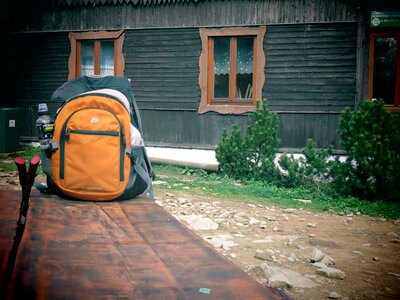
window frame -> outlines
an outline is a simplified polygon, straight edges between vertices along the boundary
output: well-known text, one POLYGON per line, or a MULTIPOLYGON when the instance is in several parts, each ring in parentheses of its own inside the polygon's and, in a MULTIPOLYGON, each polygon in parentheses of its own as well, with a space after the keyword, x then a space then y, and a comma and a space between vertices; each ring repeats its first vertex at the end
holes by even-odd
POLYGON ((393 37, 397 38, 396 66, 395 67, 396 73, 395 78, 394 105, 385 104, 385 108, 391 111, 400 111, 400 32, 385 32, 383 33, 370 33, 369 64, 368 89, 368 99, 372 100, 373 94, 373 86, 374 64, 375 38, 380 37, 393 37))
MULTIPOLYGON (((95 57, 99 57, 101 40, 114 40, 114 76, 122 77, 124 76, 125 62, 123 51, 124 34, 124 30, 120 30, 118 31, 107 31, 89 32, 79 33, 71 32, 69 36, 71 48, 71 52, 68 63, 68 80, 74 79, 80 76, 80 42, 86 40, 94 40, 94 47, 95 57)), ((100 71, 98 65, 95 69, 95 73, 100 71)))
POLYGON ((262 90, 265 79, 264 69, 266 59, 264 54, 263 43, 266 30, 265 26, 257 27, 235 27, 216 29, 212 29, 200 28, 200 34, 202 45, 202 51, 199 60, 200 73, 199 76, 199 84, 201 92, 201 100, 197 113, 202 114, 211 111, 217 112, 221 114, 240 114, 254 111, 256 107, 256 100, 262 100, 262 90), (236 98, 235 87, 236 61, 232 65, 233 60, 236 56, 236 53, 232 54, 232 51, 236 51, 235 47, 237 37, 245 37, 248 36, 254 36, 253 57, 253 94, 252 99, 236 98), (230 39, 230 59, 231 64, 230 79, 234 77, 234 82, 229 84, 229 99, 212 98, 213 90, 213 39, 211 39, 217 37, 229 37, 230 39), (231 43, 234 39, 234 44, 231 43))

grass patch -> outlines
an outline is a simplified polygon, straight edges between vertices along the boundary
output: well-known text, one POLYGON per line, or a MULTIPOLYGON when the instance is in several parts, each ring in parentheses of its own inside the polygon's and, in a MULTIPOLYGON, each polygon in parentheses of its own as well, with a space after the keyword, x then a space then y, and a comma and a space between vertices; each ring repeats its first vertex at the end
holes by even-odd
POLYGON ((16 157, 21 157, 25 159, 26 160, 30 160, 33 156, 38 155, 40 155, 40 149, 29 146, 23 145, 20 151, 13 152, 8 154, 8 157, 13 159, 16 157))
POLYGON ((316 192, 305 188, 281 188, 262 182, 257 181, 249 182, 239 182, 229 178, 221 176, 216 173, 208 173, 200 172, 195 169, 177 167, 175 166, 155 164, 154 168, 159 180, 167 182, 167 184, 160 185, 156 185, 155 189, 161 192, 174 191, 180 191, 184 190, 189 193, 195 193, 198 195, 211 196, 228 199, 254 202, 279 206, 285 208, 289 207, 298 208, 304 208, 315 211, 326 211, 338 213, 350 213, 367 215, 375 217, 382 217, 390 219, 396 219, 400 218, 400 207, 399 203, 392 202, 359 200, 358 198, 350 197, 335 197, 327 195, 322 192, 316 194, 316 192), (305 204, 294 199, 307 200, 311 200, 311 204, 305 204))
POLYGON ((6 172, 15 171, 18 169, 16 167, 15 164, 8 163, 4 162, 0 162, 0 171, 6 172))
MULTIPOLYGON (((243 201, 274 205, 285 208, 289 207, 298 208, 304 208, 315 211, 322 211, 350 213, 367 215, 375 217, 382 217, 390 219, 400 219, 400 204, 396 202, 374 201, 361 200, 353 197, 333 197, 304 188, 281 188, 258 181, 250 182, 239 182, 227 177, 221 176, 214 172, 207 173, 196 169, 179 167, 169 165, 153 164, 157 176, 156 180, 162 180, 168 184, 155 185, 156 192, 163 192, 184 191, 188 193, 194 193, 198 195, 210 196, 238 201, 243 201), (305 204, 294 199, 311 200, 312 204, 305 204)), ((27 160, 34 156, 41 154, 39 149, 27 146, 23 146, 21 151, 10 153, 0 153, 0 171, 7 172, 16 170, 14 162, 14 158, 20 156, 27 160)))
POLYGON ((26 160, 30 160, 33 156, 38 155, 40 155, 40 149, 24 145, 25 146, 22 146, 20 151, 13 152, 7 153, 0 153, 0 171, 8 172, 11 171, 17 171, 17 169, 15 165, 14 160, 16 157, 21 157, 25 159, 26 160))

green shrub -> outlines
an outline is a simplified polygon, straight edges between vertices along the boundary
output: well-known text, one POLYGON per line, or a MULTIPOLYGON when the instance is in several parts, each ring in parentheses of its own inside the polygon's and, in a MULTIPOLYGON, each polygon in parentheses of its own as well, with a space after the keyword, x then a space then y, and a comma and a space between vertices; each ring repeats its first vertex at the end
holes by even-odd
POLYGON ((246 135, 243 137, 236 124, 229 133, 224 129, 221 141, 216 150, 217 159, 220 164, 220 170, 224 173, 237 179, 253 179, 266 181, 280 186, 291 187, 304 186, 320 192, 322 186, 329 193, 328 185, 340 194, 355 196, 364 199, 400 199, 400 185, 397 181, 400 177, 400 115, 390 113, 385 109, 383 101, 366 101, 359 104, 354 111, 347 108, 340 115, 339 126, 340 144, 349 156, 344 163, 337 158, 332 162, 327 159, 332 153, 332 148, 317 150, 315 142, 309 140, 302 152, 303 157, 295 160, 292 155, 283 154, 279 160, 280 167, 284 170, 283 175, 274 164, 275 157, 280 141, 278 135, 279 120, 277 115, 268 111, 265 100, 261 106, 257 103, 257 109, 250 117, 246 135))
POLYGON ((332 169, 333 184, 338 191, 344 194, 350 194, 355 195, 361 198, 372 199, 398 199, 400 194, 400 187, 399 183, 400 173, 400 119, 399 115, 390 113, 385 109, 383 101, 366 101, 359 104, 354 111, 347 108, 341 113, 339 123, 339 134, 341 138, 341 146, 348 152, 348 158, 345 163, 341 163, 337 160, 332 169))
POLYGON ((310 188, 320 190, 320 184, 326 183, 329 178, 330 174, 330 163, 327 161, 332 154, 332 148, 324 149, 318 149, 316 144, 311 138, 307 142, 306 146, 302 151, 302 156, 296 159, 290 154, 282 154, 279 160, 280 167, 285 171, 281 178, 281 184, 286 187, 297 187, 304 186, 310 188))
POLYGON ((263 101, 261 105, 257 102, 256 111, 250 115, 246 136, 242 137, 237 125, 233 125, 232 131, 229 133, 224 129, 221 140, 216 150, 216 157, 220 165, 221 172, 238 179, 263 179, 268 181, 272 181, 276 178, 278 171, 274 164, 275 157, 280 141, 278 135, 279 121, 278 116, 274 113, 269 112, 266 101, 263 101))
POLYGON ((252 178, 257 179, 263 179, 271 182, 275 181, 278 171, 274 163, 275 158, 280 142, 278 134, 279 126, 279 119, 277 114, 269 111, 267 106, 267 102, 263 101, 261 107, 259 101, 257 104, 256 110, 252 115, 251 113, 245 140, 245 144, 247 147, 249 155, 248 161, 252 178))
POLYGON ((232 125, 232 131, 228 134, 227 130, 224 128, 221 140, 216 150, 216 157, 219 163, 219 167, 221 172, 237 179, 244 178, 248 177, 249 171, 249 167, 247 161, 248 153, 247 148, 244 142, 237 124, 232 125))

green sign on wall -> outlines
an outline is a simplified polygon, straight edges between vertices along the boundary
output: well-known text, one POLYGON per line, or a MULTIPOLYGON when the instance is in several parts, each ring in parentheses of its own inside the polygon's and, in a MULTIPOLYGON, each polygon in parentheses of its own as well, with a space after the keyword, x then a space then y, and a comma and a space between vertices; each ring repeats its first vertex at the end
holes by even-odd
POLYGON ((371 27, 400 27, 400 11, 371 11, 371 27))

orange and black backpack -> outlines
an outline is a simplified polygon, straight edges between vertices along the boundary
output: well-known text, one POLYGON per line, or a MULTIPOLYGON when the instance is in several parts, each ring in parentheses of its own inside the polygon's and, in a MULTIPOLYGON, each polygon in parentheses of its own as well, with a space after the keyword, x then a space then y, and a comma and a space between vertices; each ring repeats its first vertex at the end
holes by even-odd
POLYGON ((142 130, 140 117, 128 79, 110 76, 104 77, 91 77, 85 76, 65 83, 52 95, 52 101, 64 101, 56 114, 54 126, 54 135, 48 149, 42 150, 43 169, 47 176, 47 184, 51 191, 68 197, 83 200, 102 201, 131 198, 141 194, 147 194, 153 198, 152 183, 153 173, 142 138, 142 130))

